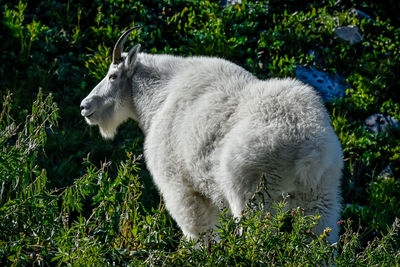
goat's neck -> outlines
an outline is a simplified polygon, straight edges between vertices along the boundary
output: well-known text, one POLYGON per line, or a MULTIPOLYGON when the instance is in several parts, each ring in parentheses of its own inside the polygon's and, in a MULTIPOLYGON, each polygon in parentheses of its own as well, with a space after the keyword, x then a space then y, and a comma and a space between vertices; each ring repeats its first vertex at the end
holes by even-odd
POLYGON ((152 55, 141 53, 138 56, 136 70, 132 80, 133 84, 133 99, 136 115, 139 125, 144 133, 146 134, 151 124, 154 115, 164 102, 169 92, 166 89, 166 84, 179 69, 183 62, 184 58, 167 55, 152 55))

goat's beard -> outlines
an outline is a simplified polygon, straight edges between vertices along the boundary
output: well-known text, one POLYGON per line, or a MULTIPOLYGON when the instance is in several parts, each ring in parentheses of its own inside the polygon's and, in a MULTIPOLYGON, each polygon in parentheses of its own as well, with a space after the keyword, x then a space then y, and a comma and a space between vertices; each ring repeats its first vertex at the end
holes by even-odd
POLYGON ((104 124, 102 127, 99 123, 99 128, 101 136, 105 139, 113 139, 115 136, 117 132, 117 127, 119 126, 113 127, 104 127, 104 124))
POLYGON ((118 126, 122 123, 115 118, 113 118, 118 116, 113 116, 112 114, 108 113, 106 113, 103 119, 98 124, 101 136, 105 139, 113 139, 115 136, 116 135, 118 126))
POLYGON ((131 117, 130 114, 129 109, 125 108, 122 106, 118 105, 114 105, 114 106, 107 110, 108 111, 103 112, 103 120, 101 120, 98 124, 100 132, 100 133, 104 139, 113 139, 117 133, 117 129, 122 123, 126 121, 131 117))

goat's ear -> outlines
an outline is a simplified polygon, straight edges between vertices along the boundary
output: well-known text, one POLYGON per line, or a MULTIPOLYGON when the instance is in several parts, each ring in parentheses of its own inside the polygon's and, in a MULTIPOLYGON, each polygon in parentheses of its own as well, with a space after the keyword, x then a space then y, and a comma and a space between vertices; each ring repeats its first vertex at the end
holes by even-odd
POLYGON ((141 44, 138 44, 136 45, 130 49, 124 63, 125 68, 129 71, 127 72, 132 72, 132 71, 134 68, 138 53, 139 53, 140 45, 141 44))

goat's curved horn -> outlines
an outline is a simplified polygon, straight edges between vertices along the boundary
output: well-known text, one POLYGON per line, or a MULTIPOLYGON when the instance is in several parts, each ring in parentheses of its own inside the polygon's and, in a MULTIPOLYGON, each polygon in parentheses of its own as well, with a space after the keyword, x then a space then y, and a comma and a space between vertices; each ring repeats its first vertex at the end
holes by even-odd
POLYGON ((128 35, 133 31, 139 28, 141 28, 140 26, 136 26, 133 28, 129 29, 122 34, 117 41, 114 47, 113 54, 113 58, 112 63, 115 64, 119 64, 124 47, 124 44, 128 35))

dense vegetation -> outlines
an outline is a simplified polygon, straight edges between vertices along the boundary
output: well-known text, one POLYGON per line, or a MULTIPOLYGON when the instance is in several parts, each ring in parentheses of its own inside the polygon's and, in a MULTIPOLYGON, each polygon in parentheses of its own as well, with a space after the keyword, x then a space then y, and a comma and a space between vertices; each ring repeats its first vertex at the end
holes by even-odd
POLYGON ((400 266, 399 216, 400 212, 400 132, 393 127, 379 133, 370 132, 364 124, 365 118, 377 112, 400 119, 400 50, 400 23, 398 15, 400 6, 397 2, 353 1, 244 1, 240 4, 223 7, 216 1, 129 1, 117 0, 111 1, 53 0, 30 2, 2 1, 0 80, 1 104, 0 113, 0 264, 16 266, 27 265, 148 265, 253 265, 294 266, 329 263, 338 266, 400 266), (133 25, 143 25, 142 29, 130 38, 129 45, 140 43, 145 52, 185 55, 208 55, 226 58, 244 67, 261 78, 295 76, 295 66, 309 66, 345 77, 348 85, 346 97, 326 102, 335 129, 343 145, 345 167, 342 184, 344 204, 341 239, 333 246, 325 241, 330 229, 320 236, 314 236, 310 230, 319 216, 304 216, 301 210, 284 211, 284 201, 276 204, 274 215, 262 213, 259 209, 249 210, 240 222, 236 223, 225 213, 221 214, 220 242, 199 246, 181 240, 181 233, 169 216, 153 185, 141 157, 143 136, 134 121, 123 125, 114 141, 102 141, 97 129, 88 127, 79 114, 79 103, 106 72, 111 59, 110 50, 120 33, 133 25), (352 44, 334 36, 334 28, 349 25, 357 25, 363 37, 360 43, 352 44), (353 7, 366 12, 372 19, 359 17, 352 11, 353 7), (243 235, 237 234, 239 227, 243 227, 243 235))

